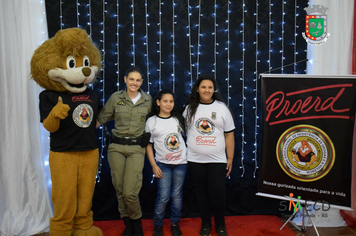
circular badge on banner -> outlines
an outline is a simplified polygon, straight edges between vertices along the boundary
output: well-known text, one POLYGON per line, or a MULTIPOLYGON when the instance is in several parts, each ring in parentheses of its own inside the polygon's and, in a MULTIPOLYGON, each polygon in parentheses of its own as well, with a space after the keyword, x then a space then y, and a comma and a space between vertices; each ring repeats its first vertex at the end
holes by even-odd
POLYGON ((73 119, 76 125, 82 128, 86 128, 89 127, 92 121, 94 112, 91 106, 87 104, 80 104, 74 109, 73 114, 73 119))
POLYGON ((335 149, 331 140, 325 132, 315 126, 307 125, 297 125, 286 130, 280 137, 277 143, 276 150, 277 159, 279 164, 285 173, 296 180, 307 182, 315 181, 324 177, 331 169, 335 160, 335 149))

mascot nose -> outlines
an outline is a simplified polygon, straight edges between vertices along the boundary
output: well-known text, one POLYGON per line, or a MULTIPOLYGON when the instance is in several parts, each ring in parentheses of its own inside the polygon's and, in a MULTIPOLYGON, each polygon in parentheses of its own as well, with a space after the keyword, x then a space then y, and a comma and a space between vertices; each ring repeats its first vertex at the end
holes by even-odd
POLYGON ((88 67, 84 67, 83 69, 82 67, 82 72, 85 76, 89 76, 91 73, 91 69, 88 67))

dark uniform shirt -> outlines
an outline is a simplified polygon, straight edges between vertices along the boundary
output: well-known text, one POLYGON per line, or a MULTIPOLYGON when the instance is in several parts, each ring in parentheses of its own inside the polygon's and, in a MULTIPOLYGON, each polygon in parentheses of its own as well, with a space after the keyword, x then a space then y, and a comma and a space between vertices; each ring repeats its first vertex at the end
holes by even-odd
POLYGON ((58 102, 58 97, 61 96, 63 100, 63 104, 69 105, 70 109, 66 118, 60 121, 60 125, 58 130, 50 134, 50 147, 52 151, 60 152, 69 151, 81 151, 92 150, 98 147, 96 133, 96 120, 99 109, 99 98, 92 90, 86 89, 83 93, 70 93, 45 90, 40 93, 40 104, 39 106, 41 123, 48 116, 52 109, 58 102))

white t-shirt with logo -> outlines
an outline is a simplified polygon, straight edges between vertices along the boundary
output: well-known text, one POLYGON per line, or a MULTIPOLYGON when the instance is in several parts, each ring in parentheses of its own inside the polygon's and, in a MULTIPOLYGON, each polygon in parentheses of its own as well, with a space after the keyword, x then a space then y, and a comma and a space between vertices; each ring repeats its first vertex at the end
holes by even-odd
POLYGON ((151 133, 150 143, 154 143, 155 156, 155 160, 161 163, 178 165, 179 164, 187 164, 187 150, 186 145, 181 133, 181 128, 177 119, 173 117, 166 118, 162 118, 156 115, 149 118, 146 122, 146 126, 145 131, 151 133))
MULTIPOLYGON (((187 128, 188 161, 200 163, 227 163, 225 138, 224 133, 227 132, 232 132, 235 128, 233 118, 230 111, 226 105, 222 102, 216 100, 209 104, 200 103, 197 108, 195 115, 187 128)), ((183 117, 187 118, 187 107, 183 113, 183 117)))

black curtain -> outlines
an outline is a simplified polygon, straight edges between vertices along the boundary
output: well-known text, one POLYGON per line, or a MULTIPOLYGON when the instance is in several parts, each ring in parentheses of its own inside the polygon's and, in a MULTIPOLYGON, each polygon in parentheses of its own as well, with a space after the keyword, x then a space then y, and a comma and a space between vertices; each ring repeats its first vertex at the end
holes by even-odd
MULTIPOLYGON (((73 27, 80 27, 86 29, 96 45, 102 50, 104 66, 98 83, 94 84, 93 88, 103 99, 103 104, 112 93, 125 88, 123 78, 126 71, 133 63, 142 69, 146 75, 142 88, 154 97, 160 88, 174 89, 178 105, 182 107, 190 91, 190 82, 195 80, 198 74, 214 74, 217 78, 219 90, 232 110, 235 120, 235 154, 232 174, 226 181, 227 201, 226 215, 281 214, 278 210, 280 201, 256 196, 258 179, 261 141, 261 110, 260 73, 282 73, 286 74, 305 73, 306 67, 306 43, 302 37, 304 31, 305 13, 303 8, 307 6, 307 0, 233 1, 223 0, 161 1, 143 0, 100 1, 96 0, 78 1, 46 1, 46 6, 49 37, 53 37, 58 30, 73 27), (173 37, 175 44, 173 48, 173 37)), ((104 220, 119 219, 118 205, 114 188, 111 181, 110 170, 106 156, 107 147, 103 146, 104 132, 98 130, 98 141, 102 154, 100 171, 93 199, 94 220, 104 220)), ((144 171, 143 187, 139 194, 144 218, 152 218, 157 190, 156 180, 152 182, 152 170, 146 157, 144 171)), ((198 217, 197 207, 191 173, 188 168, 184 189, 182 217, 198 217)), ((109 130, 114 126, 109 122, 108 126, 109 130)), ((170 210, 169 205, 166 211, 168 217, 170 210)))

